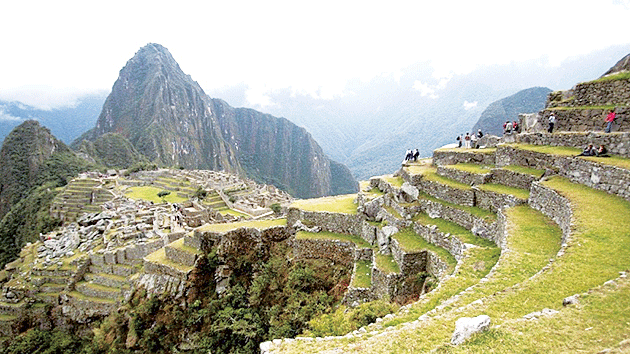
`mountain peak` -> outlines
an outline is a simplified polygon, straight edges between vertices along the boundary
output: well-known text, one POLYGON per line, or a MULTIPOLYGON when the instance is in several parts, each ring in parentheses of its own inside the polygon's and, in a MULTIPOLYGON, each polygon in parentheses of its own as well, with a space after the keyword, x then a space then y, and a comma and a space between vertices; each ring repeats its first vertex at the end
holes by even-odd
POLYGON ((630 54, 628 54, 620 60, 612 67, 605 73, 602 76, 602 77, 624 71, 630 71, 630 54))

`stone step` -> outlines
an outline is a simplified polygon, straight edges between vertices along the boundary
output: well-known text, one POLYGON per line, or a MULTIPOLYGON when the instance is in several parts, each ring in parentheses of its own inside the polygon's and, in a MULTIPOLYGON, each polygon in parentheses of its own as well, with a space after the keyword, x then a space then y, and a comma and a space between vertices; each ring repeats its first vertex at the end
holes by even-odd
POLYGON ((86 296, 95 298, 110 299, 118 299, 122 294, 120 288, 115 288, 83 281, 79 282, 75 285, 75 290, 80 293, 86 296))
POLYGON ((61 293, 59 292, 48 293, 46 292, 39 292, 34 295, 42 302, 49 303, 55 305, 59 303, 59 297, 61 293))
POLYGON ((86 273, 83 278, 88 282, 99 285, 101 285, 113 288, 121 288, 126 285, 129 285, 130 283, 127 277, 115 275, 104 273, 86 273))
POLYGON ((188 266, 173 262, 166 257, 166 252, 164 248, 162 248, 157 251, 149 255, 144 258, 144 273, 151 273, 159 275, 168 275, 183 280, 187 279, 188 275, 193 268, 192 266, 188 266))
POLYGON ((45 283, 61 284, 66 285, 70 278, 65 276, 31 276, 31 283, 37 286, 39 286, 45 283))
POLYGON ((2 301, 0 301, 0 316, 5 315, 12 316, 16 316, 22 311, 23 311, 26 306, 26 304, 24 300, 21 301, 17 303, 9 303, 2 301))
POLYGON ((433 151, 433 164, 438 166, 449 165, 454 165, 460 163, 466 163, 486 165, 495 165, 495 156, 496 148, 477 149, 466 149, 457 148, 453 149, 438 149, 433 151))
POLYGON ((43 283, 45 284, 40 285, 39 290, 40 292, 47 293, 58 293, 62 292, 65 288, 65 284, 43 283))
POLYGON ((198 249, 184 244, 186 238, 181 238, 173 242, 165 247, 165 252, 166 258, 176 263, 182 264, 188 266, 194 266, 197 259, 200 253, 198 249))
POLYGON ((89 272, 94 274, 103 273, 119 276, 127 277, 132 275, 138 272, 140 267, 123 264, 105 264, 103 265, 90 265, 89 272))
POLYGON ((75 272, 72 270, 60 270, 48 269, 34 268, 30 271, 33 276, 52 277, 69 277, 75 272))
POLYGON ((464 184, 472 185, 488 183, 491 179, 493 174, 492 170, 494 166, 486 165, 456 164, 458 165, 452 165, 438 166, 436 173, 441 176, 457 181, 464 184))

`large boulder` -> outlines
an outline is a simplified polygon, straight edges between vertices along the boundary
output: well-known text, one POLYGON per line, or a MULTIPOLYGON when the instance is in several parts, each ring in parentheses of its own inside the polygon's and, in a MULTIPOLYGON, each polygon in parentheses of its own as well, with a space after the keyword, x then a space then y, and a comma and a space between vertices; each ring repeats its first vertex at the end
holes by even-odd
POLYGON ((459 345, 465 341, 474 334, 485 331, 489 328, 491 321, 490 317, 486 315, 481 315, 473 318, 467 317, 459 318, 456 322, 456 327, 452 337, 451 344, 455 345, 459 345))

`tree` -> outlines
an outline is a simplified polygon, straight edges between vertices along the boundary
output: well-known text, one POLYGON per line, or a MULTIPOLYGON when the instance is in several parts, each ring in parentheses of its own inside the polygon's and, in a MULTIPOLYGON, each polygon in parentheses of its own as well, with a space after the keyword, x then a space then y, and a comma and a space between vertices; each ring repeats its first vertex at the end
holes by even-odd
POLYGON ((166 202, 165 197, 171 193, 170 191, 163 190, 159 192, 158 191, 157 196, 162 199, 163 202, 166 202))

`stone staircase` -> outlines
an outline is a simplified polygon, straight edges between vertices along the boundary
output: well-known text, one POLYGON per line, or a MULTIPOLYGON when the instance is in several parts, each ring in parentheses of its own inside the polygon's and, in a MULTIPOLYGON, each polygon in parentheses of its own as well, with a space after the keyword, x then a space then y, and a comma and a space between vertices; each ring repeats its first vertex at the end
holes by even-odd
POLYGON ((97 213, 102 211, 101 205, 112 200, 114 196, 109 189, 112 182, 108 181, 102 182, 98 180, 90 178, 75 178, 64 188, 63 192, 56 196, 51 205, 50 211, 52 216, 63 220, 68 223, 76 220, 78 216, 83 213, 97 213))

